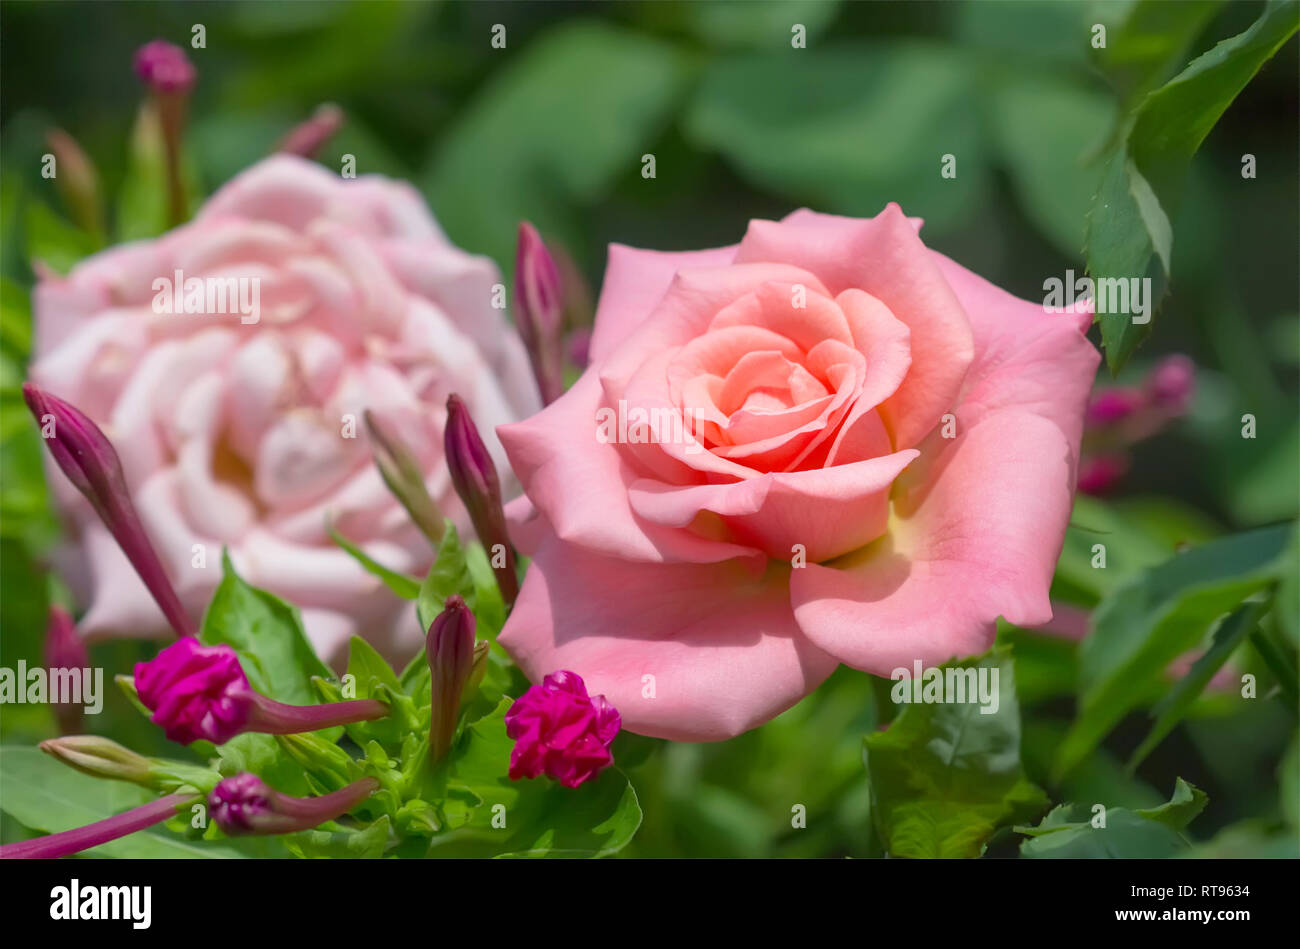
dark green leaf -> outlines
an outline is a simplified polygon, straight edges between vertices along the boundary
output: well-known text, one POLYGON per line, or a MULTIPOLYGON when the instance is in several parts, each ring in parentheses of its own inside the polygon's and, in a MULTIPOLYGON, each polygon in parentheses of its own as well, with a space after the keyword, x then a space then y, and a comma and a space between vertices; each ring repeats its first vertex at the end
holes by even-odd
POLYGON ((1134 770, 1183 718, 1213 677, 1254 628, 1268 605, 1266 600, 1243 605, 1223 621, 1215 632, 1212 644, 1196 661, 1190 670, 1152 710, 1155 720, 1150 732, 1129 760, 1129 771, 1134 770))
POLYGON ((228 555, 223 553, 223 577, 206 612, 200 637, 205 644, 225 643, 235 648, 250 682, 256 690, 276 700, 292 704, 314 704, 317 694, 311 684, 311 676, 329 677, 332 673, 316 654, 305 636, 297 608, 264 591, 249 586, 236 573, 228 555))
POLYGON ((1120 719, 1141 700, 1175 658, 1198 645, 1214 621, 1277 578, 1283 552, 1291 527, 1284 525, 1230 536, 1196 547, 1159 566, 1142 572, 1108 596, 1093 614, 1093 629, 1081 649, 1081 692, 1079 716, 1061 748, 1054 773, 1063 775, 1087 755, 1120 719))
POLYGON ((1032 838, 1021 843, 1021 856, 1032 858, 1151 858, 1172 857, 1188 850, 1189 844, 1181 832, 1204 807, 1208 799, 1203 792, 1179 778, 1172 799, 1159 807, 1136 811, 1115 807, 1104 810, 1104 826, 1093 826, 1103 822, 1102 814, 1085 805, 1063 805, 1054 809, 1038 827, 1017 827, 1016 831, 1032 838))
MULTIPOLYGON (((887 729, 864 737, 863 757, 871 784, 873 814, 878 834, 890 855, 908 857, 978 857, 997 828, 1039 813, 1047 801, 1040 790, 1026 779, 1020 759, 1020 721, 1013 667, 1008 650, 998 650, 981 657, 946 664, 940 668, 945 678, 971 677, 959 670, 973 670, 976 676, 984 676, 989 697, 997 696, 996 712, 984 713, 993 703, 983 704, 967 693, 963 701, 909 703, 887 729)), ((894 683, 891 694, 896 701, 912 692, 915 683, 905 679, 894 683)))

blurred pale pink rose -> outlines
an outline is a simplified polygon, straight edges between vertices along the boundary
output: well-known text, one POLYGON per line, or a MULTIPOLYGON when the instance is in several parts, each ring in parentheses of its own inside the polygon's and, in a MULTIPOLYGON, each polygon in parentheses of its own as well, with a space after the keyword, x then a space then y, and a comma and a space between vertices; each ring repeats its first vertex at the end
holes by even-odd
POLYGON ((916 660, 932 665, 991 646, 996 616, 1029 626, 1051 618, 1048 590, 1069 517, 1084 413, 1099 354, 1084 336, 1089 314, 1056 314, 1006 293, 921 243, 916 223, 892 205, 874 219, 859 220, 798 211, 780 222, 753 221, 739 246, 672 254, 612 246, 586 372, 566 395, 537 415, 498 432, 527 495, 509 507, 514 537, 533 559, 518 603, 500 639, 534 682, 557 669, 573 670, 618 708, 631 731, 679 740, 721 740, 765 722, 814 689, 840 662, 883 676, 916 660), (639 409, 658 422, 658 441, 635 441, 639 409), (629 424, 626 443, 598 426, 620 410, 629 424), (671 420, 686 416, 699 442, 677 438, 671 420))
MULTIPOLYGON (((371 461, 362 413, 367 407, 413 448, 425 470, 430 492, 448 514, 467 524, 441 459, 447 394, 458 391, 484 431, 535 411, 540 404, 522 345, 492 302, 499 274, 491 262, 450 245, 413 188, 375 175, 346 180, 304 159, 277 155, 252 167, 214 194, 193 222, 153 240, 114 247, 83 262, 64 279, 46 275, 34 292, 36 352, 32 378, 99 421, 118 449, 139 512, 188 610, 199 616, 219 578, 224 545, 244 578, 301 606, 309 635, 324 655, 335 655, 354 632, 393 649, 420 644, 420 630, 405 606, 333 543, 326 532, 327 512, 341 532, 393 569, 418 572, 430 561, 429 547, 391 496, 371 461), (183 304, 187 280, 203 279, 205 312, 166 312, 179 271, 183 304)), ((87 609, 79 628, 89 637, 165 635, 166 625, 143 585, 81 497, 51 465, 51 483, 76 535, 60 563, 87 609)), ((492 438, 488 447, 505 467, 500 445, 492 438)))

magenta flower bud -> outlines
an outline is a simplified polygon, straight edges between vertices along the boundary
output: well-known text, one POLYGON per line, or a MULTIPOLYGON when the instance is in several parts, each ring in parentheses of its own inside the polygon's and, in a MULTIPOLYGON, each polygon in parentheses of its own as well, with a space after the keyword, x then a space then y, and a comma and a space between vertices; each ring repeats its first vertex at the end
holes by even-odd
POLYGON ((1185 413, 1195 390, 1195 367, 1191 359, 1183 355, 1171 355, 1160 360, 1145 380, 1145 388, 1153 403, 1172 415, 1181 415, 1185 413))
POLYGON ((345 116, 342 109, 331 103, 325 103, 318 107, 311 118, 294 127, 279 144, 275 151, 310 158, 334 136, 344 124, 345 116))
POLYGON ((181 174, 181 148, 188 99, 197 79, 197 72, 181 48, 162 40, 155 40, 140 48, 135 55, 135 72, 151 91, 163 140, 166 170, 165 184, 170 224, 174 226, 183 222, 187 213, 186 189, 181 174))
POLYGON ((160 652, 153 660, 135 665, 135 686, 140 700, 153 714, 151 720, 162 727, 167 738, 185 745, 203 739, 219 745, 244 732, 293 734, 386 717, 389 708, 373 698, 310 706, 296 706, 277 702, 252 690, 234 649, 226 645, 204 647, 193 637, 185 637, 160 652))
MULTIPOLYGON (((51 606, 44 645, 45 661, 48 670, 67 669, 79 670, 90 667, 88 653, 84 642, 77 632, 72 617, 59 606, 51 606)), ((70 703, 53 703, 53 710, 62 735, 80 731, 84 716, 82 705, 70 703)))
POLYGON ((518 302, 517 329, 526 347, 544 405, 554 401, 564 392, 561 344, 563 313, 562 285, 558 267, 535 228, 529 222, 521 222, 518 237, 515 278, 515 291, 518 302))
POLYGON ((1116 487, 1128 470, 1128 462, 1126 456, 1115 454, 1108 454, 1082 458, 1079 466, 1078 479, 1078 490, 1083 493, 1096 496, 1108 494, 1116 487))
POLYGON ((307 830, 344 815, 359 805, 381 786, 375 778, 363 778, 335 792, 312 798, 298 798, 276 792, 254 774, 246 772, 221 780, 208 797, 209 813, 223 832, 230 836, 283 834, 307 830))
POLYGON ((70 855, 120 838, 155 825, 169 819, 179 806, 189 803, 195 799, 192 794, 179 793, 166 796, 109 818, 82 827, 16 843, 0 846, 0 859, 50 859, 70 855))
POLYGON ((511 755, 509 775, 512 780, 538 777, 543 773, 567 787, 574 788, 595 777, 613 762, 610 746, 621 726, 621 716, 602 694, 589 698, 582 679, 575 672, 559 671, 545 677, 541 685, 533 685, 510 707, 505 716, 507 733, 516 743, 511 755))
POLYGON ((434 620, 427 635, 426 656, 430 668, 432 702, 430 726, 430 758, 436 763, 449 752, 459 716, 461 698, 474 670, 476 619, 460 595, 451 595, 446 600, 442 611, 434 620))
POLYGON ((74 621, 67 611, 57 606, 52 606, 49 611, 49 623, 47 627, 44 649, 46 664, 49 669, 67 668, 80 669, 88 667, 89 663, 88 653, 84 641, 77 633, 74 621))
POLYGON ((224 645, 204 647, 193 637, 184 637, 162 650, 153 660, 135 665, 134 673, 135 686, 141 702, 153 712, 152 721, 162 727, 167 739, 186 745, 200 739, 221 744, 246 730, 253 710, 254 695, 234 650, 224 645))
POLYGON ((70 404, 28 382, 23 385, 24 399, 40 427, 44 442, 62 471, 91 504, 129 560, 178 636, 193 635, 196 628, 179 600, 167 574, 143 527, 127 489, 119 458, 111 443, 94 422, 70 404))
POLYGON ((1130 418, 1145 405, 1146 397, 1141 391, 1129 388, 1111 388, 1094 393, 1086 411, 1086 424, 1090 427, 1100 427, 1112 425, 1130 418))
POLYGON ((467 509, 479 539, 487 551, 506 606, 512 605, 518 594, 518 581, 514 551, 510 543, 502 502, 500 484, 495 466, 463 401, 454 392, 447 400, 447 420, 444 434, 446 462, 456 491, 467 509))
POLYGON ((159 38, 146 44, 135 53, 134 66, 137 76, 153 91, 160 94, 189 94, 197 80, 197 73, 183 49, 159 38))

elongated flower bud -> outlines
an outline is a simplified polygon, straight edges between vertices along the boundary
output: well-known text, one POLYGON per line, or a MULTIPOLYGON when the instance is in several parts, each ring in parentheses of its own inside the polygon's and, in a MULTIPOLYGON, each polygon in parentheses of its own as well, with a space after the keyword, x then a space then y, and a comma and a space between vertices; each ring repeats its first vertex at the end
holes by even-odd
POLYGON ((443 610, 432 623, 427 637, 426 654, 430 669, 432 702, 430 728, 430 756, 434 762, 441 760, 450 749, 458 719, 461 699, 474 668, 476 620, 460 595, 451 595, 445 602, 443 610))
POLYGON ((77 770, 95 777, 125 781, 148 787, 152 786, 154 777, 150 760, 107 738, 91 735, 77 735, 42 741, 39 747, 44 752, 77 770))
POLYGON ((515 290, 517 302, 517 329, 525 345, 544 404, 549 404, 563 394, 563 351, 561 335, 563 312, 562 286, 558 267, 535 228, 529 222, 521 222, 518 235, 515 277, 515 290))
POLYGON ((311 706, 297 706, 281 703, 253 691, 233 649, 225 645, 205 647, 192 637, 185 637, 160 652, 153 660, 135 665, 135 685, 140 701, 153 713, 151 721, 161 726, 169 739, 186 745, 200 739, 220 744, 243 732, 293 734, 386 717, 389 709, 381 701, 366 699, 311 706))
POLYGON ((167 574, 143 527, 127 489, 119 457, 108 439, 95 423, 73 406, 27 381, 23 386, 24 399, 40 427, 44 442, 62 471, 88 500, 125 554, 178 636, 194 635, 195 627, 179 600, 167 574))
POLYGON ((75 222, 98 241, 102 241, 105 233, 103 206, 98 174, 93 162, 73 137, 61 129, 51 129, 46 136, 47 144, 56 161, 55 182, 75 222))
POLYGON ((428 492, 420 466, 411 450, 371 412, 366 410, 363 416, 367 429, 375 463, 389 489, 406 510, 422 533, 437 547, 444 531, 444 516, 428 492))
POLYGON ((220 782, 209 795, 209 812, 223 832, 231 836, 254 834, 263 835, 288 833, 310 829, 341 816, 356 807, 379 788, 379 782, 373 778, 363 778, 335 792, 312 798, 298 798, 276 792, 251 773, 241 773, 220 782))
MULTIPOLYGON (((83 670, 89 666, 89 659, 85 643, 77 633, 73 619, 66 611, 57 606, 51 606, 44 647, 46 667, 52 672, 59 669, 83 670)), ((52 701, 52 708, 61 734, 69 734, 80 730, 84 717, 83 705, 52 701)))
POLYGON ((276 151, 310 158, 333 137, 344 124, 345 116, 342 109, 331 103, 324 103, 317 108, 311 118, 294 127, 277 146, 276 151))
POLYGON ((120 838, 155 825, 169 819, 179 807, 196 799, 193 794, 179 793, 166 796, 117 815, 82 827, 0 847, 0 859, 51 859, 76 853, 120 838))
POLYGON ((503 598, 507 606, 512 605, 518 594, 518 581, 514 551, 510 543, 502 502, 500 483, 495 466, 463 401, 454 392, 447 400, 447 421, 444 435, 446 460, 456 492, 466 506, 479 539, 487 551, 503 598))
POLYGON ((182 48, 161 40, 155 40, 140 48, 136 54, 134 64, 137 75, 151 91, 163 138, 166 169, 166 191, 170 223, 173 227, 183 222, 186 216, 186 195, 181 173, 180 155, 188 100, 197 79, 197 73, 182 48))

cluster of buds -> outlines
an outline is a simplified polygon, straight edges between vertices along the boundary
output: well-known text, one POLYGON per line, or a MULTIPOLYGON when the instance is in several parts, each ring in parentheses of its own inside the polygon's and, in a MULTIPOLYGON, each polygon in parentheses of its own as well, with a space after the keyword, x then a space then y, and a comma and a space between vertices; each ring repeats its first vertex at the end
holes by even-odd
POLYGON ((1158 433, 1187 412, 1195 389, 1195 371, 1191 360, 1181 354, 1163 358, 1139 385, 1107 388, 1094 393, 1087 410, 1078 484, 1080 492, 1096 495, 1106 494, 1116 487, 1128 470, 1131 446, 1158 433))

